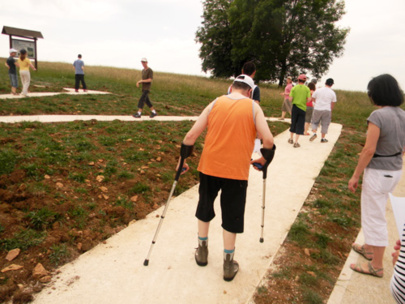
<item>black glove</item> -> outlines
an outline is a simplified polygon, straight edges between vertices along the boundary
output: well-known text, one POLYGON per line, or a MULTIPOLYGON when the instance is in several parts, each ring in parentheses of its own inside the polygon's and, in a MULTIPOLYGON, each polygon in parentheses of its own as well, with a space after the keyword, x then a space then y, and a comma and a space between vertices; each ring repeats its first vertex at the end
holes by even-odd
POLYGON ((276 148, 276 146, 277 145, 273 144, 273 148, 271 149, 263 148, 262 147, 260 151, 262 155, 266 160, 266 165, 268 166, 271 162, 273 160, 276 148))
POLYGON ((182 142, 181 147, 180 156, 184 159, 185 159, 191 155, 193 151, 193 146, 195 145, 186 145, 183 143, 182 142))

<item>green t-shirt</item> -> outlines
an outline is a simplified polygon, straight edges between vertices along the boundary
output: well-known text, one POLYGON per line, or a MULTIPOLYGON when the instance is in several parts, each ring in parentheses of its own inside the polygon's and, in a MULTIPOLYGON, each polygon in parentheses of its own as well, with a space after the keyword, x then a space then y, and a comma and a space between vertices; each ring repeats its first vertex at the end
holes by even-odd
POLYGON ((302 84, 297 84, 299 85, 294 86, 291 91, 289 96, 292 97, 292 104, 294 104, 299 108, 304 111, 306 111, 306 107, 307 99, 311 97, 310 89, 306 86, 302 84))

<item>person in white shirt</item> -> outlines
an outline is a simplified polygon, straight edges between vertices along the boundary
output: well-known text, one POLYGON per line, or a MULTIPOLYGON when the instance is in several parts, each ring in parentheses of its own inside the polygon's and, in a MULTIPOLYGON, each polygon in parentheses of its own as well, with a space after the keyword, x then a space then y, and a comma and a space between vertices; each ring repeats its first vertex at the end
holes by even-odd
POLYGON ((311 123, 312 127, 313 134, 309 140, 312 141, 317 138, 317 134, 316 134, 318 126, 321 122, 321 143, 325 143, 329 141, 325 137, 328 132, 328 128, 331 122, 332 112, 334 105, 337 101, 336 94, 331 88, 334 83, 334 79, 330 78, 325 81, 325 87, 316 90, 312 96, 314 100, 314 110, 311 123))

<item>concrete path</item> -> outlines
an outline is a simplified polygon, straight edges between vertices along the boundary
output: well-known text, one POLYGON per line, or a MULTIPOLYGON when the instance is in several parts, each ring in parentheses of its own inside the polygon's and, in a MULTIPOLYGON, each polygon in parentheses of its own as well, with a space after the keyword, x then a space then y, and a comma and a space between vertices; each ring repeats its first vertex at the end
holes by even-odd
POLYGON ((7 94, 2 94, 0 95, 0 99, 17 99, 31 97, 42 97, 53 96, 62 94, 79 95, 97 94, 100 95, 110 94, 109 92, 105 92, 92 90, 88 90, 85 92, 81 89, 76 93, 74 88, 62 88, 66 91, 64 92, 29 92, 27 97, 20 94, 19 95, 7 94))
POLYGON ((198 267, 194 260, 194 253, 197 242, 197 222, 194 216, 198 194, 197 186, 172 199, 147 267, 143 265, 162 213, 163 207, 148 215, 146 219, 138 221, 83 255, 73 262, 62 267, 49 286, 36 296, 34 303, 42 304, 51 303, 89 303, 166 303, 249 303, 259 283, 265 274, 309 193, 318 174, 340 134, 341 125, 332 124, 328 135, 329 143, 321 144, 319 140, 310 143, 307 137, 301 137, 301 148, 296 149, 286 142, 290 132, 285 132, 276 137, 277 153, 269 169, 266 187, 266 213, 264 233, 264 244, 259 242, 261 227, 261 209, 263 185, 262 174, 251 169, 248 187, 245 232, 238 236, 235 258, 240 264, 240 271, 232 282, 225 282, 222 278, 222 229, 220 225, 220 211, 216 202, 217 217, 212 221, 209 242, 209 264, 205 267, 198 267), (291 181, 300 181, 292 186, 291 181), (312 155, 317 150, 316 157, 312 155))

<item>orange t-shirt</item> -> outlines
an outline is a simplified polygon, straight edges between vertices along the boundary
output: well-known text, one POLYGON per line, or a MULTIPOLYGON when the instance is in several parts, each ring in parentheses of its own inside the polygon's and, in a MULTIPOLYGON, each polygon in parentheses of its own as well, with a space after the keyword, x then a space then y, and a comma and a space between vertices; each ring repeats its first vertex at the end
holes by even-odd
POLYGON ((224 95, 216 100, 209 114, 207 130, 204 146, 198 168, 199 171, 207 175, 224 178, 239 180, 248 180, 250 162, 256 136, 256 130, 253 113, 254 109, 254 102, 250 99, 245 97, 234 99, 228 95, 224 95))

